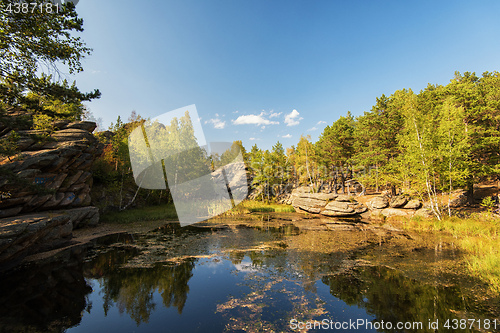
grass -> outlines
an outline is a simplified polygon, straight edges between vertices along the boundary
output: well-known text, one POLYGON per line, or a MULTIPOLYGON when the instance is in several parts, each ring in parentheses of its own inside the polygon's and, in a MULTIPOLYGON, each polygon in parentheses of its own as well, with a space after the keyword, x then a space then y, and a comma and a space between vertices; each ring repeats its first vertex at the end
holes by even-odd
POLYGON ((288 205, 273 203, 268 203, 260 201, 248 200, 244 200, 232 209, 221 215, 226 216, 236 216, 249 213, 256 212, 296 212, 292 206, 288 205))
POLYGON ((439 231, 449 233, 455 237, 458 245, 466 254, 465 259, 471 275, 476 277, 487 283, 495 293, 500 294, 500 218, 496 217, 490 213, 476 213, 467 218, 449 217, 442 220, 417 218, 408 219, 402 222, 404 228, 408 230, 421 231, 439 231))
POLYGON ((142 221, 167 220, 177 220, 177 214, 175 208, 173 204, 164 204, 166 205, 152 206, 132 209, 116 212, 110 212, 102 215, 100 219, 102 222, 109 223, 130 223, 142 221))
MULTIPOLYGON (((174 204, 164 204, 166 205, 153 206, 131 209, 123 211, 106 213, 101 216, 101 221, 107 223, 130 223, 142 221, 167 220, 174 220, 178 219, 174 204)), ((245 200, 232 209, 220 215, 225 216, 236 216, 253 212, 293 212, 295 211, 292 206, 287 205, 261 202, 257 201, 245 200)))

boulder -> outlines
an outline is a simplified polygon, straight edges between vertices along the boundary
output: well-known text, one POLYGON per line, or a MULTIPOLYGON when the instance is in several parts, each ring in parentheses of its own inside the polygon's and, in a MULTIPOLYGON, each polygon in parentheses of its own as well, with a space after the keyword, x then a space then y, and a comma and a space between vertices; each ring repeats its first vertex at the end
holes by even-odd
POLYGON ((351 212, 341 212, 330 210, 324 210, 319 213, 326 216, 335 217, 348 217, 356 215, 356 213, 354 210, 351 212))
POLYGON ((95 140, 95 139, 92 134, 89 133, 89 131, 82 129, 72 128, 68 128, 70 129, 65 129, 54 132, 51 136, 52 139, 58 142, 67 141, 86 141, 91 142, 95 140))
POLYGON ((431 209, 429 208, 423 208, 416 210, 414 217, 415 216, 420 216, 426 218, 434 217, 435 216, 431 209))
POLYGON ((53 124, 54 128, 58 129, 58 130, 66 128, 67 124, 71 123, 70 122, 69 120, 57 120, 53 122, 53 124))
POLYGON ((352 208, 345 202, 331 201, 333 202, 329 202, 325 207, 325 210, 327 210, 345 213, 350 213, 354 212, 354 209, 352 208))
POLYGON ((385 217, 400 216, 409 216, 407 217, 413 216, 414 212, 414 211, 402 209, 394 208, 385 208, 380 211, 380 214, 384 215, 385 217))
POLYGON ((323 207, 325 207, 330 200, 334 200, 338 195, 331 193, 311 193, 309 187, 300 187, 293 190, 289 199, 288 200, 292 206, 296 209, 307 211, 313 213, 319 213, 323 207))
POLYGON ((341 202, 350 202, 355 200, 353 196, 347 195, 338 195, 335 200, 341 202))
POLYGON ((300 187, 293 190, 288 200, 288 201, 295 209, 299 211, 301 210, 316 214, 318 213, 325 216, 338 217, 352 216, 358 214, 364 213, 368 208, 364 205, 357 202, 352 195, 340 195, 332 193, 311 193, 310 188, 308 187, 300 187))
POLYGON ((422 205, 422 204, 419 199, 413 199, 409 201, 401 208, 408 209, 419 209, 422 205))
POLYGON ((355 213, 357 214, 361 214, 367 211, 368 209, 364 204, 355 202, 357 203, 350 203, 348 204, 350 208, 354 209, 355 213))
POLYGON ((405 196, 396 196, 392 198, 391 199, 389 205, 392 208, 399 208, 405 205, 408 201, 407 197, 405 196))
POLYGON ((326 205, 324 210, 322 210, 320 214, 327 216, 336 217, 346 217, 364 213, 368 209, 365 205, 355 202, 346 202, 332 201, 326 205))
POLYGON ((388 207, 389 204, 388 199, 387 197, 383 196, 377 196, 370 200, 369 205, 372 209, 382 209, 388 207))
POLYGON ((293 200, 292 204, 295 209, 299 209, 307 211, 313 213, 319 213, 326 203, 326 201, 312 198, 297 198, 293 200))
POLYGON ((49 166, 53 163, 58 160, 59 157, 56 151, 50 150, 42 150, 38 151, 34 151, 24 152, 19 155, 19 159, 23 162, 12 164, 14 167, 14 171, 19 171, 27 169, 40 169, 49 166))

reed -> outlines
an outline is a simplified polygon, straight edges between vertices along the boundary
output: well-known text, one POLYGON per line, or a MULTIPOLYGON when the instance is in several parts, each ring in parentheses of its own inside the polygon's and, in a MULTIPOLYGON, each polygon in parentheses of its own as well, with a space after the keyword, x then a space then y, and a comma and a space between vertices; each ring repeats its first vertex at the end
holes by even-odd
POLYGON ((493 292, 500 294, 500 218, 489 212, 483 213, 475 213, 466 218, 451 217, 445 218, 439 222, 437 219, 425 219, 418 217, 407 219, 401 222, 404 228, 408 230, 419 231, 433 231, 446 232, 454 236, 457 240, 458 246, 466 253, 465 258, 470 274, 480 279, 488 284, 493 292))

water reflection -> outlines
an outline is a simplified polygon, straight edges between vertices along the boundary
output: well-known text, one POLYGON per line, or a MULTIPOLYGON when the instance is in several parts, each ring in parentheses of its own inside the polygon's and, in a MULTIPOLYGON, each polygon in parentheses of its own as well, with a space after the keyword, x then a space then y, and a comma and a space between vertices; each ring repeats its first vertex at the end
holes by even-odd
POLYGON ((58 331, 63 327, 70 327, 80 323, 83 312, 90 313, 92 305, 87 296, 93 291, 86 282, 84 278, 82 265, 83 259, 80 255, 73 256, 67 255, 54 262, 38 265, 33 265, 2 275, 0 279, 0 332, 51 331, 58 331))
POLYGON ((100 281, 103 285, 102 289, 104 304, 104 312, 106 316, 110 308, 115 306, 119 308, 121 312, 125 312, 138 324, 143 322, 147 323, 151 314, 155 309, 156 305, 153 300, 153 293, 158 292, 161 296, 163 305, 167 308, 172 306, 176 308, 179 314, 181 314, 187 299, 189 291, 188 281, 192 276, 192 271, 195 266, 196 260, 192 259, 179 264, 159 265, 153 268, 147 268, 118 270, 109 274, 100 281))
MULTIPOLYGON (((431 285, 420 283, 404 276, 401 272, 385 267, 358 267, 339 274, 323 277, 322 282, 329 286, 330 294, 351 306, 356 306, 365 309, 367 313, 374 316, 379 321, 395 323, 400 322, 420 322, 427 326, 429 321, 439 320, 442 324, 448 319, 461 319, 467 317, 467 311, 470 310, 469 302, 466 296, 462 294, 460 288, 456 286, 447 287, 438 285, 431 285)), ((449 330, 442 327, 437 331, 444 332, 449 330)), ((466 332, 471 330, 461 330, 466 332)))
POLYGON ((430 276, 431 283, 408 278, 401 271, 378 264, 374 266, 362 259, 374 254, 381 257, 380 234, 373 235, 356 232, 305 231, 290 222, 279 225, 262 225, 251 227, 239 224, 228 227, 181 228, 172 224, 136 239, 135 244, 129 241, 101 247, 88 255, 85 264, 81 261, 53 263, 38 270, 32 270, 21 280, 18 276, 2 277, 0 295, 0 331, 12 331, 12 327, 20 328, 35 327, 39 330, 65 330, 69 332, 104 331, 178 332, 267 331, 290 332, 290 320, 310 321, 327 319, 337 321, 361 319, 391 322, 417 322, 427 323, 436 319, 493 318, 491 314, 481 310, 459 283, 444 286, 438 271, 434 277, 430 276))

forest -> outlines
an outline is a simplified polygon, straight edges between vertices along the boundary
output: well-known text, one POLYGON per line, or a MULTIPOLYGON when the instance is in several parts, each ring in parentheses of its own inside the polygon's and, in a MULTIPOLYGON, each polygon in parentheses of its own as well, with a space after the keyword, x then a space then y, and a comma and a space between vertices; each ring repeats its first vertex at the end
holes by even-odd
POLYGON ((298 143, 285 151, 279 142, 269 151, 261 151, 255 144, 248 155, 256 186, 269 185, 271 189, 264 190, 265 194, 272 191, 272 186, 289 182, 296 184, 309 184, 318 190, 325 185, 336 191, 339 186, 343 189, 345 180, 355 179, 366 187, 372 187, 377 191, 382 187, 390 189, 392 193, 402 193, 428 200, 436 214, 442 214, 437 203, 437 194, 451 191, 458 188, 465 188, 472 199, 474 184, 487 178, 496 179, 498 174, 500 134, 500 77, 498 72, 486 72, 480 77, 468 72, 463 74, 456 72, 454 78, 446 86, 430 84, 418 94, 409 89, 398 90, 389 96, 378 97, 372 109, 361 116, 353 117, 349 112, 324 129, 317 142, 311 142, 310 138, 302 136, 298 143))
MULTIPOLYGON (((387 190, 394 194, 405 194, 428 202, 436 217, 452 213, 437 200, 440 194, 452 192, 457 189, 466 189, 471 201, 475 184, 485 180, 497 180, 500 162, 500 72, 484 72, 481 77, 469 72, 461 73, 457 72, 447 85, 429 85, 417 94, 410 89, 401 89, 388 96, 384 95, 377 97, 375 105, 362 115, 355 117, 349 112, 325 128, 315 143, 309 136, 302 136, 297 144, 286 149, 279 141, 269 150, 260 149, 255 143, 248 151, 239 140, 233 143, 234 148, 240 147, 250 175, 254 199, 269 201, 276 201, 294 187, 304 185, 310 186, 312 191, 345 192, 347 184, 355 182, 364 192, 367 188, 377 192, 387 190)), ((120 119, 107 131, 99 134, 106 145, 105 151, 94 171, 98 181, 110 183, 131 180, 131 170, 128 155, 127 138, 132 129, 145 120, 133 112, 126 124, 120 119)))

